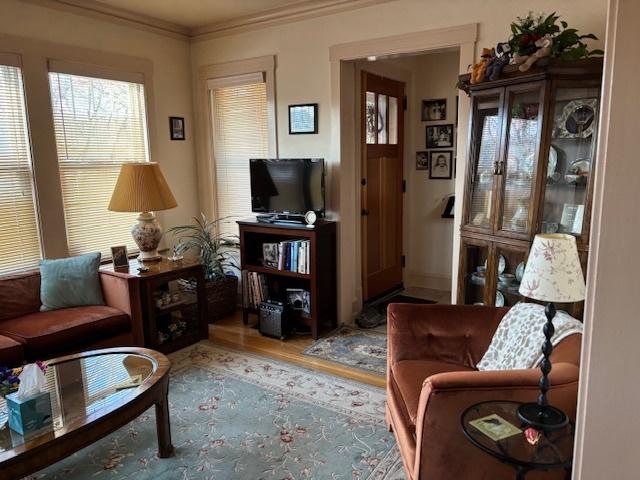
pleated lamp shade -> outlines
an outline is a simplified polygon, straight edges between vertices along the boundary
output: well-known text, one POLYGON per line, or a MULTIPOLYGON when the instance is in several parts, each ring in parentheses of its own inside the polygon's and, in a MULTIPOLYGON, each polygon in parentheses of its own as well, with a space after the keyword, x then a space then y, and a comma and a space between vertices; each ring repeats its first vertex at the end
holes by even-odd
POLYGON ((121 170, 108 207, 109 211, 128 212, 149 212, 170 209, 176 207, 177 203, 157 163, 153 162, 145 162, 143 163, 126 163, 121 166, 121 170))

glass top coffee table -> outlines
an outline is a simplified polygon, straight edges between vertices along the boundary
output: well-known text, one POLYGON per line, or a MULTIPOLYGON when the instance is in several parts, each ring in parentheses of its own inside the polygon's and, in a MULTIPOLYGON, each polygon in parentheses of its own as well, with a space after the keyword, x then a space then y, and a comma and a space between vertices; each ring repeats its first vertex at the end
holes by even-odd
POLYGON ((569 480, 571 477, 574 436, 574 425, 570 423, 562 429, 542 434, 537 444, 533 446, 527 441, 523 432, 526 428, 518 418, 517 409, 521 403, 512 401, 489 401, 473 405, 464 411, 461 417, 462 430, 469 441, 484 452, 505 463, 512 465, 516 470, 516 480, 524 479, 527 473, 532 470, 566 469, 569 480), (523 431, 500 440, 494 441, 469 422, 496 414, 503 419, 523 431))
MULTIPOLYGON (((41 431, 23 436, 11 430, 6 426, 0 430, 0 469, 3 473, 3 478, 22 478, 62 459, 122 427, 155 404, 159 454, 162 459, 172 455, 167 395, 169 380, 170 361, 161 353, 148 349, 133 347, 120 347, 80 353, 47 361, 48 368, 46 372, 47 388, 51 397, 53 424, 41 431)), ((0 397, 0 425, 6 422, 5 400, 0 397)))

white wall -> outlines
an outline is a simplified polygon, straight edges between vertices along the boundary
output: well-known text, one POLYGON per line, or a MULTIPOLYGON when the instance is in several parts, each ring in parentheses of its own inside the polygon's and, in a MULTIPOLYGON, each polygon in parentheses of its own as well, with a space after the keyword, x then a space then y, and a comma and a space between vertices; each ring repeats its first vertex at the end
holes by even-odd
MULTIPOLYGON (((276 73, 278 132, 280 156, 310 156, 327 158, 333 175, 340 175, 340 159, 335 157, 335 142, 339 142, 339 127, 331 124, 331 86, 333 81, 329 55, 329 47, 344 43, 478 22, 478 46, 495 46, 496 42, 508 39, 510 22, 518 15, 526 15, 530 10, 547 12, 558 11, 572 26, 602 37, 604 32, 606 9, 605 0, 567 0, 561 3, 553 0, 531 0, 516 2, 501 0, 489 0, 481 2, 474 0, 398 0, 385 4, 236 34, 192 44, 192 64, 195 71, 204 65, 267 55, 277 55, 276 73), (287 104, 319 102, 319 134, 311 136, 290 136, 287 132, 287 104)), ((348 248, 354 237, 352 226, 357 222, 356 212, 352 205, 337 205, 335 191, 330 198, 335 217, 340 219, 340 209, 348 213, 340 230, 339 249, 339 265, 340 321, 347 321, 357 306, 357 286, 360 282, 355 253, 348 248)), ((457 190, 462 187, 462 171, 458 167, 457 190)), ((457 255, 453 255, 452 271, 454 279, 457 266, 457 255)), ((458 235, 454 234, 453 253, 458 249, 458 235)), ((461 104, 466 108, 466 101, 462 95, 461 104)), ((454 233, 458 224, 454 222, 454 233)))
POLYGON ((640 108, 640 97, 637 90, 640 68, 634 48, 629 48, 637 39, 637 27, 640 23, 640 3, 636 0, 612 0, 606 48, 609 53, 605 62, 600 143, 596 165, 593 222, 590 243, 589 272, 585 310, 585 328, 579 402, 575 479, 588 480, 614 479, 619 480, 634 480, 640 477, 638 466, 640 419, 640 386, 639 382, 640 350, 637 345, 640 334, 640 318, 638 305, 640 261, 638 242, 640 235, 640 215, 638 211, 638 128, 635 119, 640 108))
MULTIPOLYGON (((198 198, 196 190, 196 167, 194 147, 191 83, 190 54, 188 42, 167 37, 107 21, 77 15, 16 0, 1 0, 0 11, 0 33, 59 44, 148 59, 153 63, 153 74, 155 143, 152 147, 156 157, 150 159, 159 163, 178 203, 178 208, 159 213, 159 217, 165 228, 187 221, 199 212, 198 198), (187 140, 183 141, 169 141, 168 116, 185 116, 187 140)), ((4 51, 0 38, 0 52, 4 51)), ((99 54, 95 61, 99 64, 99 54)), ((136 221, 133 214, 132 224, 136 221)))

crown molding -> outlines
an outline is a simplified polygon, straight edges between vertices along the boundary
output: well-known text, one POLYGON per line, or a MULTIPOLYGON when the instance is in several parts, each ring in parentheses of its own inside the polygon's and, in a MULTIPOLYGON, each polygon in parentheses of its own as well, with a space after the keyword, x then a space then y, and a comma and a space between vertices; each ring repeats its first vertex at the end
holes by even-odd
POLYGON ((30 3, 36 5, 61 11, 112 22, 144 30, 182 40, 188 41, 190 34, 190 28, 175 23, 169 22, 152 17, 135 13, 124 9, 109 6, 93 0, 20 0, 26 3, 30 3))
POLYGON ((191 29, 190 33, 191 41, 196 42, 280 24, 333 14, 383 3, 388 3, 397 0, 304 0, 291 5, 270 9, 257 13, 235 18, 224 22, 214 23, 191 29))
POLYGON ((109 6, 94 0, 20 0, 23 2, 57 10, 104 20, 144 30, 182 40, 196 42, 280 24, 352 10, 378 4, 391 2, 397 0, 303 0, 290 5, 271 9, 221 22, 204 25, 199 27, 191 28, 145 15, 135 13, 128 10, 109 6))

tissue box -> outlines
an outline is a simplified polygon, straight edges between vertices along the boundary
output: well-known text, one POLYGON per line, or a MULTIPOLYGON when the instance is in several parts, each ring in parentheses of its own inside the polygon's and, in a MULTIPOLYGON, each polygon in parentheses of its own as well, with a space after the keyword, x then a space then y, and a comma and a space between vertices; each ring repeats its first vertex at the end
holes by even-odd
POLYGON ((42 428, 52 424, 52 415, 50 393, 44 392, 22 399, 17 398, 17 394, 13 393, 6 396, 6 400, 9 418, 8 423, 11 429, 23 435, 42 429, 42 428))

